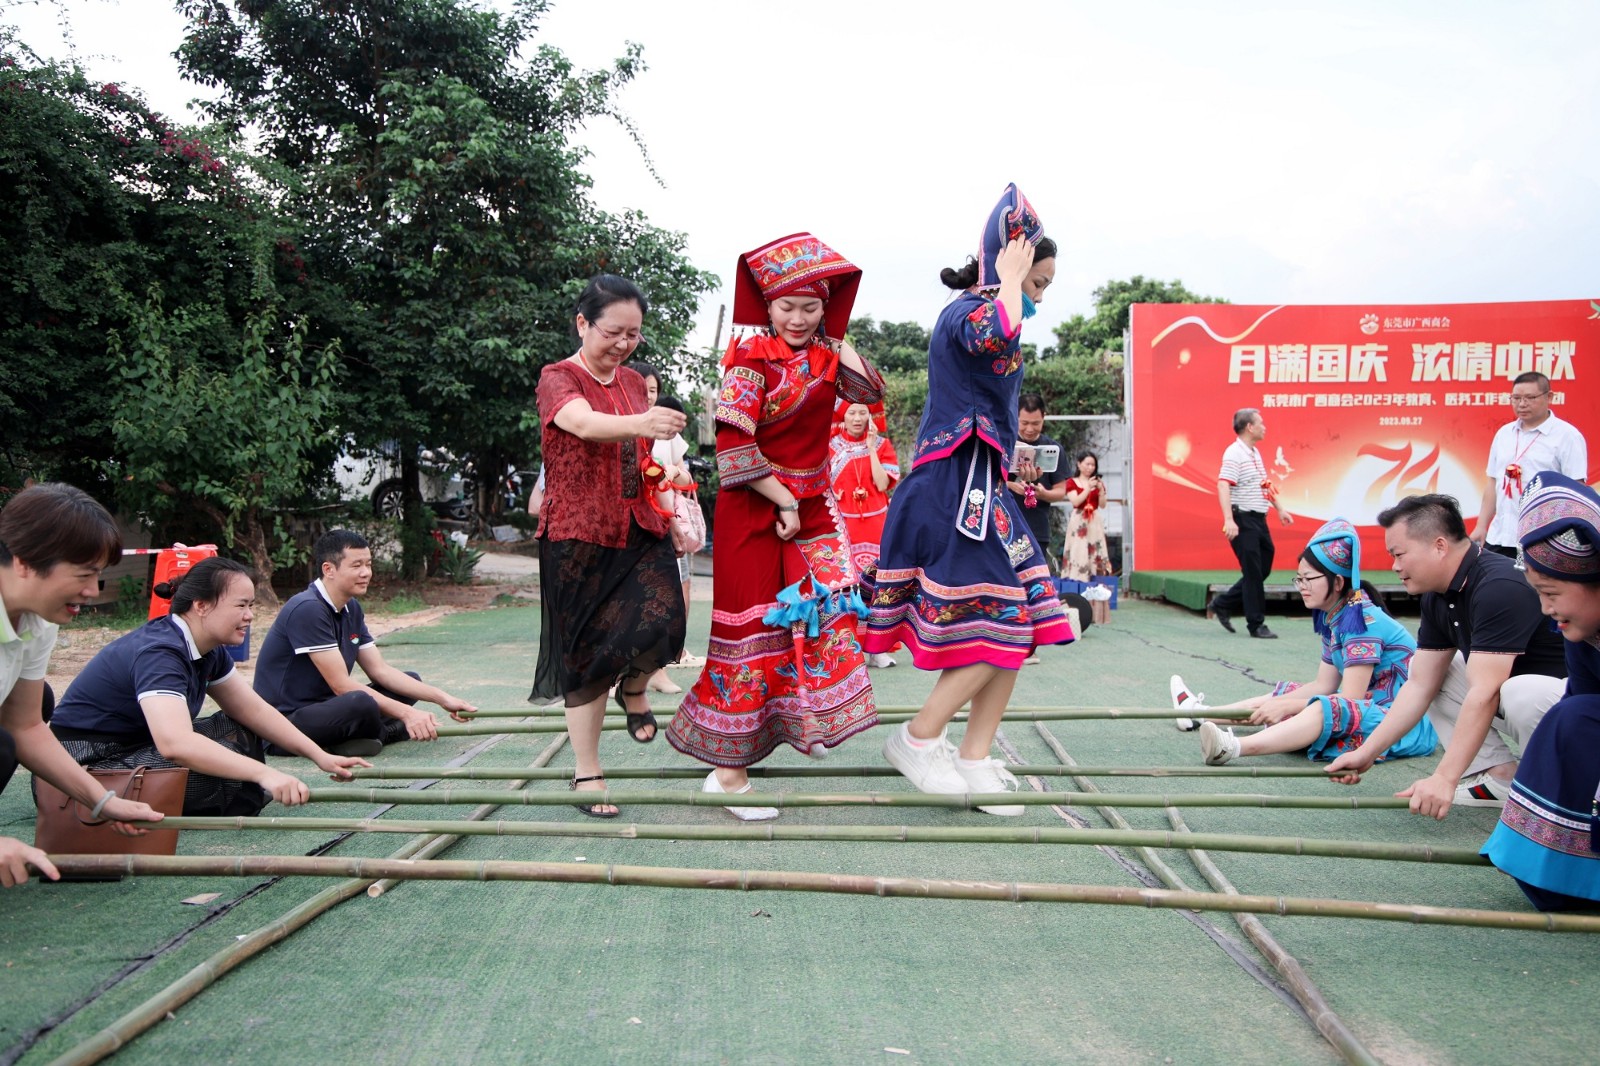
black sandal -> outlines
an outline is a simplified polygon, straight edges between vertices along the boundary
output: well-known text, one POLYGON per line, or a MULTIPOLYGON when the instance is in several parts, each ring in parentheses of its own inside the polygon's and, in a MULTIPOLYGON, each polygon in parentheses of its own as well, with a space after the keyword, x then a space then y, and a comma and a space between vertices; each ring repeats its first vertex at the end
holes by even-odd
POLYGON ((624 711, 626 718, 626 729, 632 739, 639 743, 644 744, 652 742, 660 731, 652 710, 648 709, 642 713, 633 713, 628 710, 626 697, 646 695, 646 690, 634 693, 624 693, 619 682, 615 698, 620 708, 624 711), (647 737, 639 735, 646 726, 653 728, 651 734, 647 737))
MULTIPOLYGON (((608 813, 597 812, 595 808, 601 804, 573 804, 580 813, 592 817, 605 819, 614 818, 620 814, 620 810, 614 810, 608 813)), ((606 781, 604 774, 584 777, 576 777, 569 783, 569 790, 577 791, 577 784, 593 781, 606 781)))

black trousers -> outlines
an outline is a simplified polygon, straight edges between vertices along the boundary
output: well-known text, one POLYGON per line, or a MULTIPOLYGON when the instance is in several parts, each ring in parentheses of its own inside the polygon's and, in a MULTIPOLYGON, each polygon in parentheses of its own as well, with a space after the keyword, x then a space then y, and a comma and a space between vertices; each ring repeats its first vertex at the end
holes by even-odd
MULTIPOLYGON (((303 706, 286 715, 297 728, 324 749, 346 741, 358 739, 380 739, 386 744, 407 739, 408 733, 404 723, 381 712, 374 692, 403 703, 414 706, 417 700, 403 696, 374 683, 366 689, 344 693, 320 702, 303 706)), ((292 754, 271 744, 267 753, 278 756, 292 754)), ((409 677, 420 681, 420 674, 406 670, 409 677)))
POLYGON ((1212 600, 1213 608, 1220 607, 1229 614, 1243 614, 1250 632, 1258 629, 1265 621, 1265 605, 1264 582, 1273 569, 1275 548, 1268 526, 1266 513, 1244 511, 1234 508, 1231 514, 1240 531, 1230 544, 1240 564, 1242 575, 1239 581, 1212 600))
POLYGON ((15 741, 9 732, 0 727, 0 793, 2 793, 12 778, 18 766, 15 741))
MULTIPOLYGON (((5 790, 19 765, 16 750, 15 740, 9 732, 0 727, 0 794, 5 790)), ((42 702, 42 717, 44 722, 48 723, 53 712, 55 698, 50 686, 47 682, 43 685, 42 702)))

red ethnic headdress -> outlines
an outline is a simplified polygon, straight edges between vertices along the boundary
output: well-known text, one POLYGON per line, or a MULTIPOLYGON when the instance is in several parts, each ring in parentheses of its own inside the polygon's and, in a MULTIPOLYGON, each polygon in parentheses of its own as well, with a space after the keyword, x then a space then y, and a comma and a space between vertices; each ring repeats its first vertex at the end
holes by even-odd
POLYGON ((764 328, 768 325, 767 303, 785 296, 807 296, 825 300, 824 329, 827 336, 837 339, 844 337, 861 278, 861 270, 811 233, 801 232, 774 241, 741 256, 735 270, 733 325, 764 328))

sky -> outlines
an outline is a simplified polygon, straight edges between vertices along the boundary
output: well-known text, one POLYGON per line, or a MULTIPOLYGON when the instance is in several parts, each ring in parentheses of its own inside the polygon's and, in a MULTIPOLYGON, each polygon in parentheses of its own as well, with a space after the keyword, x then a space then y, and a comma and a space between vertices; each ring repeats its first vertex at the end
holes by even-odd
MULTIPOLYGON (((1560 0, 1287 4, 1160 2, 964 5, 931 0, 795 6, 709 0, 555 0, 534 43, 558 46, 580 67, 605 67, 631 40, 642 44, 647 68, 618 98, 646 143, 664 184, 658 186, 628 136, 607 120, 583 130, 596 201, 608 211, 641 210, 658 226, 687 233, 690 259, 725 282, 702 302, 692 343, 709 345, 738 255, 788 233, 810 230, 865 270, 854 314, 931 325, 947 296, 937 273, 974 253, 982 223, 1009 180, 1018 182, 1061 247, 1056 280, 1024 338, 1048 344, 1053 324, 1091 309, 1095 286, 1137 274, 1182 282, 1193 291, 1242 303, 1378 304, 1593 298, 1600 295, 1600 138, 1600 3, 1560 0)), ((183 28, 171 5, 151 0, 0 0, 0 19, 45 56, 75 57, 94 77, 139 88, 156 108, 178 116, 200 89, 180 81, 172 57, 183 28)))

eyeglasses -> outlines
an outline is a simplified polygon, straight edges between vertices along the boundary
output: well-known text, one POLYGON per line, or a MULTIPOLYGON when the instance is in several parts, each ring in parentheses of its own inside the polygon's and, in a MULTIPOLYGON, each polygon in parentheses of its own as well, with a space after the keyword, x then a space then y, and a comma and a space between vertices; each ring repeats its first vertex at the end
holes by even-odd
POLYGON ((1529 395, 1525 394, 1521 395, 1512 393, 1510 399, 1512 404, 1522 404, 1533 403, 1538 399, 1543 397, 1549 395, 1549 389, 1538 393, 1529 395))
POLYGON ((1294 577, 1293 582, 1296 588, 1303 589, 1307 588, 1316 581, 1323 579, 1326 576, 1320 574, 1308 577, 1298 574, 1294 577))

